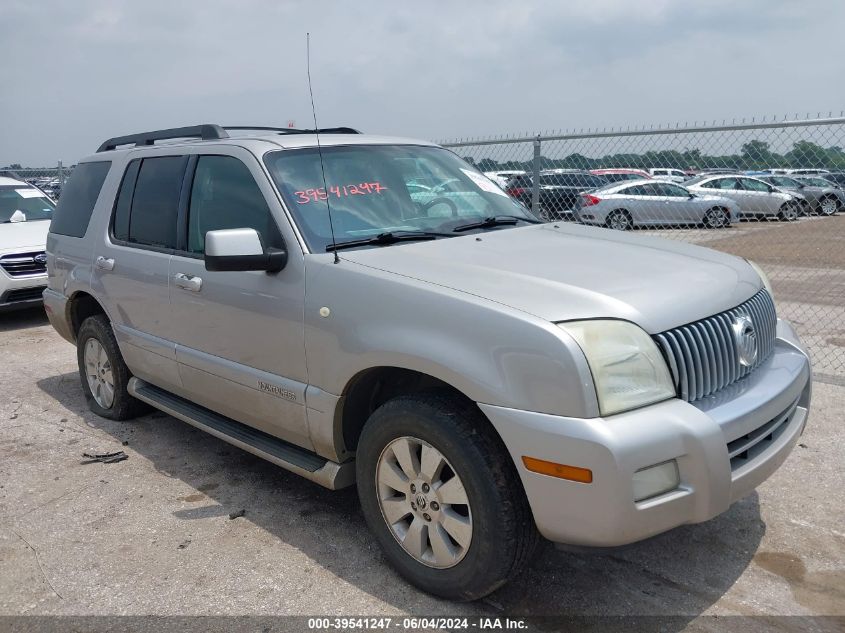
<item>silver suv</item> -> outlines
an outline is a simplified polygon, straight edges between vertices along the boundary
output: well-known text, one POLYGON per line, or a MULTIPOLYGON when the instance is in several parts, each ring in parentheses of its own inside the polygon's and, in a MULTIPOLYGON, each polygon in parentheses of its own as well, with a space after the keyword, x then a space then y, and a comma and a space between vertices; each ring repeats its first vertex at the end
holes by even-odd
POLYGON ((319 131, 245 130, 206 125, 110 139, 77 166, 58 206, 47 244, 49 283, 43 299, 53 327, 76 347, 82 386, 93 412, 115 420, 129 419, 150 405, 330 489, 357 484, 364 516, 387 558, 410 582, 429 592, 453 599, 476 599, 498 588, 528 561, 540 535, 555 542, 589 546, 617 546, 716 516, 771 475, 791 452, 805 426, 810 401, 811 365, 791 325, 777 318, 768 282, 755 264, 693 245, 575 225, 540 223, 485 176, 451 152, 430 143, 362 135, 345 128, 319 131))

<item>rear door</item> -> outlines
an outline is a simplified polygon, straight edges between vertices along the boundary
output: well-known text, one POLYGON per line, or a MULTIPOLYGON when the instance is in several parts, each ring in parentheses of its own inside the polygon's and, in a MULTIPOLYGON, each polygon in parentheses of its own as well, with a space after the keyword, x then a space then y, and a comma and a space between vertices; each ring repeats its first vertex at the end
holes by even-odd
POLYGON ((191 157, 179 247, 171 259, 170 297, 172 308, 172 328, 182 385, 191 400, 229 417, 306 448, 313 449, 306 426, 305 393, 307 380, 304 343, 304 259, 295 238, 284 240, 279 227, 288 221, 255 156, 241 148, 226 146, 191 157), (272 274, 260 271, 228 272, 207 272, 203 261, 205 236, 209 230, 251 227, 259 232, 265 247, 282 248, 287 241, 289 256, 285 270, 272 274))
POLYGON ((174 333, 170 316, 169 281, 169 264, 176 245, 178 211, 187 161, 185 155, 166 155, 148 156, 129 161, 120 185, 105 238, 95 243, 92 285, 96 296, 100 297, 111 320, 126 363, 134 374, 166 389, 178 391, 180 383, 175 356, 174 333))

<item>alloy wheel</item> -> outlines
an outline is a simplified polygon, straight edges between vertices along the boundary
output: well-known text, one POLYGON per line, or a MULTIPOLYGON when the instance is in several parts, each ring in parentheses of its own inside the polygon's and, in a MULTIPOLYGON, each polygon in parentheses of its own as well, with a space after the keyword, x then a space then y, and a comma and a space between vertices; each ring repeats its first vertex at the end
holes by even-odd
POLYGON ((386 446, 379 457, 376 473, 377 498, 382 515, 394 537, 407 553, 420 563, 433 568, 444 569, 455 566, 464 558, 471 544, 473 530, 472 517, 468 497, 461 479, 444 455, 429 443, 414 437, 405 436, 396 439, 386 446))
POLYGON ((85 372, 89 388, 94 399, 99 406, 105 409, 110 409, 114 401, 114 379, 111 364, 105 350, 99 341, 94 338, 89 338, 85 344, 84 355, 85 372))

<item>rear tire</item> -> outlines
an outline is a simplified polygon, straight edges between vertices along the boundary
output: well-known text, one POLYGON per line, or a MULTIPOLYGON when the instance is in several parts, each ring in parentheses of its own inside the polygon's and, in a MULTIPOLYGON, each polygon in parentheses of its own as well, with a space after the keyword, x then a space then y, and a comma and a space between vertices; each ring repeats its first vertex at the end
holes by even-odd
POLYGON ((412 584, 426 592, 452 600, 471 601, 491 593, 517 574, 531 557, 540 538, 511 456, 475 404, 447 394, 432 393, 397 397, 383 404, 371 415, 362 432, 356 452, 357 487, 365 519, 391 564, 412 584))
POLYGON ((796 221, 800 216, 800 209, 797 203, 787 203, 783 204, 778 215, 778 218, 783 221, 796 221))
POLYGON ((84 394, 90 409, 99 416, 114 420, 128 420, 136 417, 148 410, 147 405, 129 395, 127 389, 128 381, 132 376, 122 357, 109 320, 104 314, 98 314, 84 319, 77 335, 77 359, 84 394))
POLYGON ((708 210, 705 214, 703 220, 704 226, 709 229, 718 229, 730 225, 730 218, 727 212, 723 208, 717 207, 708 210))
POLYGON ((633 222, 630 213, 622 208, 611 212, 606 219, 606 227, 611 229, 625 231, 633 228, 633 222))

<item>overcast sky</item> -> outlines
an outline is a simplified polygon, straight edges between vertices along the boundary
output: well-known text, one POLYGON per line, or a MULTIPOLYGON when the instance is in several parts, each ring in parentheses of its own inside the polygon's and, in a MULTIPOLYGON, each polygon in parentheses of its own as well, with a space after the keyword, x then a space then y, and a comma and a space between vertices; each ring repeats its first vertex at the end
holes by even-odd
POLYGON ((306 78, 305 32, 311 31, 314 92, 320 126, 349 125, 368 132, 438 139, 567 128, 617 126, 836 111, 845 107, 845 76, 840 32, 845 24, 845 3, 840 0, 695 0, 435 1, 204 0, 200 2, 145 0, 3 0, 0 10, 0 166, 12 163, 27 165, 73 164, 109 136, 197 123, 285 125, 293 119, 300 128, 312 125, 306 78))

